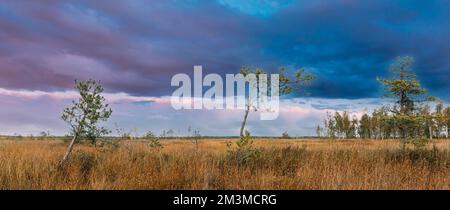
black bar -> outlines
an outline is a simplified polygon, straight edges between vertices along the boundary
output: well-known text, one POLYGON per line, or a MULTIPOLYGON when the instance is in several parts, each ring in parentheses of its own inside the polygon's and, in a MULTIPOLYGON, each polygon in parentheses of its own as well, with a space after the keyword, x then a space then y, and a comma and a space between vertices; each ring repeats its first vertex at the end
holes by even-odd
POLYGON ((17 207, 24 205, 35 207, 65 209, 66 207, 82 209, 86 208, 143 209, 156 209, 160 208, 181 209, 233 209, 237 208, 244 209, 312 209, 309 207, 320 208, 356 208, 360 209, 371 208, 395 208, 422 207, 427 209, 440 206, 448 206, 449 191, 283 191, 254 191, 236 190, 216 191, 184 190, 126 191, 41 191, 0 191, 0 197, 1 205, 9 204, 17 207), (184 203, 176 204, 176 199, 189 199, 190 204, 184 203), (200 202, 199 198, 203 198, 206 202, 200 202), (17 202, 18 198, 22 202, 17 202))

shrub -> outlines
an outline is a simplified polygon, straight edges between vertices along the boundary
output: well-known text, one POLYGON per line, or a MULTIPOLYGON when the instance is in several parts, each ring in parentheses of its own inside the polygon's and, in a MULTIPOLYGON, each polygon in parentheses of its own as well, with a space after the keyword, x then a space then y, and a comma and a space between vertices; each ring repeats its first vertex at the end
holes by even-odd
POLYGON ((240 165, 245 164, 249 161, 255 158, 260 156, 261 150, 253 147, 253 141, 249 133, 250 132, 246 132, 245 136, 240 137, 240 139, 236 142, 234 144, 228 141, 226 147, 227 145, 228 159, 230 159, 235 161, 240 165))
POLYGON ((190 126, 188 129, 189 136, 192 140, 192 142, 195 146, 195 149, 198 150, 199 142, 199 140, 201 137, 200 131, 196 129, 192 129, 190 126))
POLYGON ((281 137, 284 139, 290 139, 291 137, 289 135, 287 131, 283 132, 281 137))
POLYGON ((164 147, 161 143, 160 140, 160 138, 156 136, 153 132, 150 131, 146 133, 144 137, 145 139, 149 140, 148 146, 153 149, 158 150, 158 151, 164 147))

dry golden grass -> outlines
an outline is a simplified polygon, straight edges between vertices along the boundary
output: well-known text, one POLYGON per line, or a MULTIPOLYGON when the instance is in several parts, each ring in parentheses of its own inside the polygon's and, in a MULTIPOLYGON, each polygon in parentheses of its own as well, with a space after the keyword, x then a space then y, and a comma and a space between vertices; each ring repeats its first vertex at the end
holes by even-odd
POLYGON ((109 146, 95 147, 86 144, 77 144, 68 164, 63 168, 56 167, 66 148, 66 144, 57 140, 14 140, 2 139, 0 143, 0 189, 450 189, 450 140, 434 140, 435 149, 429 148, 422 150, 401 150, 399 142, 392 140, 377 141, 373 140, 291 140, 269 139, 255 140, 254 146, 262 150, 261 155, 243 164, 228 156, 225 144, 227 140, 201 139, 197 150, 190 140, 163 140, 164 149, 157 151, 149 147, 145 141, 123 141, 117 149, 109 146))

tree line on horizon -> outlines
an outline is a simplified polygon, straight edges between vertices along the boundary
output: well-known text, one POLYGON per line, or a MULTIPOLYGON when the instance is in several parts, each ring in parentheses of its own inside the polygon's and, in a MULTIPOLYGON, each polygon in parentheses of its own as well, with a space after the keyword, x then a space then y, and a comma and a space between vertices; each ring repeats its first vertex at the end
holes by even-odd
POLYGON ((421 139, 448 138, 450 125, 450 107, 444 108, 443 103, 436 98, 427 94, 427 91, 416 78, 416 74, 412 70, 412 66, 414 62, 414 58, 407 56, 396 58, 390 69, 393 76, 389 79, 378 78, 377 80, 383 85, 385 92, 384 96, 392 100, 393 104, 386 104, 381 107, 373 110, 371 114, 365 113, 360 117, 352 116, 346 111, 332 113, 328 112, 325 120, 322 126, 318 125, 315 131, 319 137, 338 138, 356 138, 387 139, 391 138, 396 139, 421 139), (433 102, 435 105, 434 110, 430 107, 433 102))
MULTIPOLYGON (((375 139, 397 139, 402 137, 401 129, 399 127, 401 122, 389 113, 388 109, 381 107, 381 108, 373 110, 372 113, 365 113, 358 117, 356 115, 352 115, 347 111, 342 111, 328 112, 322 126, 318 125, 316 128, 316 133, 318 137, 338 138, 352 139, 350 138, 375 139)), ((415 117, 417 121, 410 126, 413 126, 412 133, 409 134, 410 137, 420 137, 429 139, 438 138, 448 138, 450 131, 450 107, 444 108, 442 103, 437 103, 433 112, 431 109, 430 105, 427 104, 420 109, 415 117)))

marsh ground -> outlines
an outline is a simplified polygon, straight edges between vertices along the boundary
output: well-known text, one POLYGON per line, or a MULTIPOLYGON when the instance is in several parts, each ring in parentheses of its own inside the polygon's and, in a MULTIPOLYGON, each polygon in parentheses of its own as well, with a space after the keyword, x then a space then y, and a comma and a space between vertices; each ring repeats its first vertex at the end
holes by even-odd
POLYGON ((197 146, 190 140, 184 139, 160 140, 165 147, 159 150, 148 146, 148 141, 138 140, 121 141, 116 145, 93 146, 86 143, 77 144, 73 154, 67 164, 61 168, 56 167, 63 155, 67 144, 61 140, 33 140, 25 138, 20 139, 0 139, 0 189, 450 189, 450 140, 434 140, 426 148, 418 149, 413 148, 401 149, 401 143, 395 140, 336 140, 288 139, 254 139, 253 147, 260 151, 258 155, 244 160, 237 158, 235 154, 227 151, 226 143, 237 139, 201 139, 197 146))

